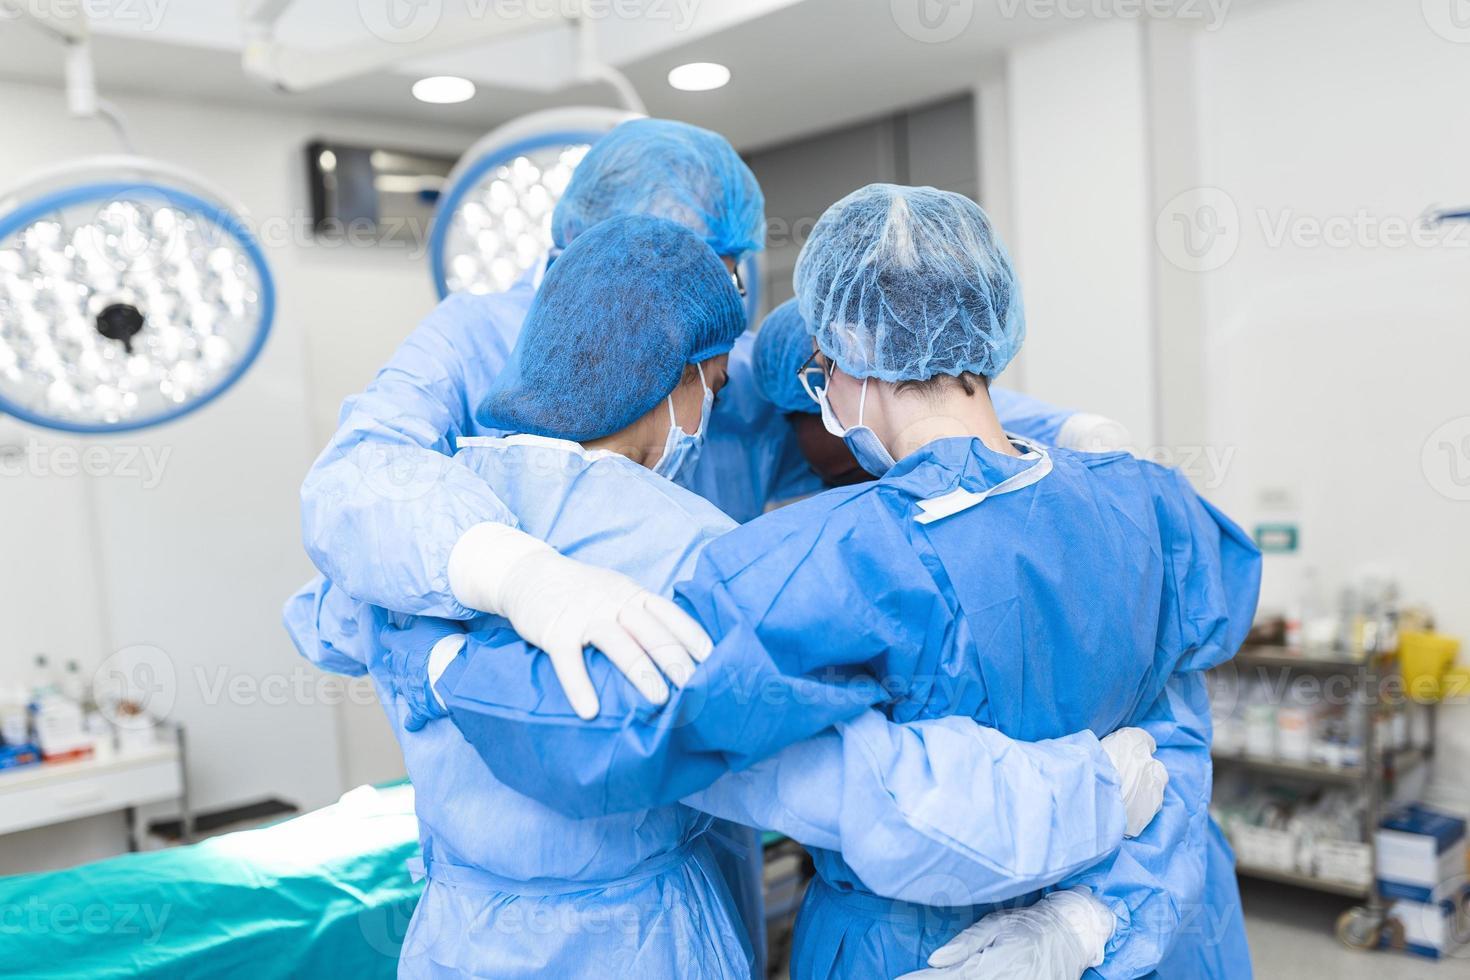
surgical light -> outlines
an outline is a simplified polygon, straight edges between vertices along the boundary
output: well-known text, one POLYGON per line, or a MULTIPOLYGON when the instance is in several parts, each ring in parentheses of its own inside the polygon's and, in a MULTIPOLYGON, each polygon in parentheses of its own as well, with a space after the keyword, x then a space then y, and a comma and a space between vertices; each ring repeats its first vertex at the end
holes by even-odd
MULTIPOLYGON (((553 247, 550 218, 578 163, 598 138, 619 124, 640 114, 600 107, 570 107, 531 113, 497 128, 473 146, 449 174, 435 212, 429 242, 431 272, 441 299, 454 292, 490 293, 507 291, 553 247)), ((740 270, 748 315, 754 323, 759 311, 759 269, 754 256, 744 258, 740 270)))
POLYGON ((699 92, 715 90, 723 87, 730 81, 731 75, 730 70, 722 64, 706 62, 697 62, 677 66, 668 73, 668 82, 674 88, 682 91, 699 92))
POLYGON ((488 293, 506 291, 552 247, 551 215, 575 168, 595 140, 634 114, 620 110, 587 107, 554 109, 523 116, 496 129, 471 147, 449 175, 435 212, 430 239, 431 270, 441 298, 453 292, 488 293))
POLYGON ((413 84, 411 91, 414 97, 420 101, 431 104, 455 104, 467 101, 474 97, 477 89, 471 80, 455 76, 434 76, 421 79, 413 84))
POLYGON ((84 433, 129 431, 175 419, 213 400, 242 376, 263 347, 274 315, 274 287, 263 254, 236 210, 198 178, 164 164, 130 157, 98 158, 51 171, 0 200, 0 412, 45 427, 84 433))

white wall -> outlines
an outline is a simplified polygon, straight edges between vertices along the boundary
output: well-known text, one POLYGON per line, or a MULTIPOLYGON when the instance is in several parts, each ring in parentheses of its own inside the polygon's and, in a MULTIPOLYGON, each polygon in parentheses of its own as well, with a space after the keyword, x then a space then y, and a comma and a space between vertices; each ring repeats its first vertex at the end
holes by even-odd
POLYGON ((1149 239, 1141 217, 1148 211, 1148 132, 1142 32, 1134 21, 1116 21, 1073 31, 1013 50, 1009 58, 1006 85, 1010 154, 1010 243, 1023 286, 1029 331, 1018 369, 1027 392, 1057 404, 1082 407, 1121 420, 1144 446, 1152 444, 1155 428, 1154 350, 1149 239))
MULTIPOLYGON (((1008 121, 1009 167, 984 174, 988 195, 1009 192, 1009 217, 1032 326, 1021 368, 1026 389, 1044 397, 1116 415, 1133 427, 1143 445, 1210 454, 1187 468, 1203 491, 1248 529, 1268 520, 1298 523, 1303 537, 1299 555, 1266 557, 1262 609, 1283 610, 1294 600, 1302 568, 1315 565, 1335 589, 1373 568, 1395 575, 1409 600, 1428 604, 1446 632, 1470 638, 1470 407, 1465 382, 1470 347, 1470 224, 1425 245, 1394 246, 1429 206, 1470 205, 1470 129, 1464 125, 1464 93, 1470 90, 1470 31, 1435 33, 1435 5, 1300 0, 1233 10, 1217 31, 1179 23, 1117 23, 1085 28, 1012 51, 1003 85, 1008 121), (1341 226, 1347 237, 1338 245, 1310 237, 1341 226), (1201 254, 1182 252, 1181 221, 1201 254)), ((1470 704, 1443 711, 1444 754, 1432 796, 1469 811, 1470 704)), ((993 82, 980 111, 997 99, 993 82)))
MULTIPOLYGON (((1419 4, 1305 0, 1235 14, 1223 31, 1197 37, 1202 168, 1199 181, 1228 193, 1240 212, 1239 249, 1223 267, 1205 276, 1211 442, 1239 450, 1218 498, 1245 525, 1282 516, 1301 520, 1302 561, 1268 558, 1264 602, 1279 607, 1289 601, 1300 565, 1309 562, 1340 583, 1362 564, 1379 563, 1397 573, 1410 598, 1428 602, 1448 632, 1470 638, 1470 454, 1466 365, 1470 365, 1470 225, 1460 225, 1453 241, 1429 247, 1386 247, 1373 237, 1438 205, 1470 205, 1470 126, 1465 125, 1465 94, 1470 91, 1470 44, 1454 43, 1433 31, 1419 4), (1350 234, 1344 247, 1272 241, 1271 229, 1284 220, 1300 226, 1361 215, 1367 231, 1350 234), (1296 499, 1284 513, 1262 501, 1276 487, 1296 499), (1425 461, 1425 445, 1443 424, 1459 419, 1459 428, 1436 439, 1425 461)), ((1459 772, 1441 767, 1441 790, 1470 800, 1463 775, 1470 752, 1470 706, 1446 712, 1446 737, 1458 748, 1459 772)))
MULTIPOLYGON (((37 650, 94 667, 110 652, 136 643, 158 646, 172 663, 178 699, 172 716, 189 727, 194 802, 205 809, 273 794, 311 808, 335 798, 347 784, 402 773, 396 747, 376 705, 339 708, 317 683, 321 675, 298 657, 280 624, 281 602, 313 572, 299 544, 297 492, 303 473, 333 427, 340 399, 361 386, 435 300, 424 259, 408 251, 320 247, 280 229, 307 227, 304 142, 318 136, 460 152, 478 133, 307 116, 233 107, 120 98, 142 152, 192 168, 237 196, 260 229, 277 280, 280 307, 274 333, 257 365, 232 392, 202 411, 163 428, 101 441, 169 453, 162 481, 154 488, 119 474, 91 480, 29 473, 0 480, 0 510, 7 514, 6 562, 0 563, 0 674, 22 679, 37 650), (211 696, 221 681, 290 683, 287 695, 211 696)), ((0 83, 7 138, 0 144, 0 185, 46 164, 112 148, 100 125, 68 119, 55 89, 0 83)), ((69 441, 6 421, 0 442, 53 446, 69 441)), ((94 849, 121 846, 121 821, 91 822, 94 849)), ((0 850, 19 855, 58 839, 52 835, 0 839, 0 850)))

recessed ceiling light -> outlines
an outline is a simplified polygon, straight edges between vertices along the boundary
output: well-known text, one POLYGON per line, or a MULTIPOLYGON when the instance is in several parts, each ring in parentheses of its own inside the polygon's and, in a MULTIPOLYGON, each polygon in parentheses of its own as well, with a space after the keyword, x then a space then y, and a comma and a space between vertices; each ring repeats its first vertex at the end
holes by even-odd
POLYGON ((438 104, 451 104, 464 102, 475 96, 476 88, 473 82, 465 78, 454 76, 434 76, 421 79, 412 85, 412 93, 415 98, 425 103, 438 104))
POLYGON ((681 65, 671 70, 668 76, 669 84, 674 88, 685 91, 707 91, 721 88, 729 82, 731 74, 727 67, 717 63, 698 62, 681 65))

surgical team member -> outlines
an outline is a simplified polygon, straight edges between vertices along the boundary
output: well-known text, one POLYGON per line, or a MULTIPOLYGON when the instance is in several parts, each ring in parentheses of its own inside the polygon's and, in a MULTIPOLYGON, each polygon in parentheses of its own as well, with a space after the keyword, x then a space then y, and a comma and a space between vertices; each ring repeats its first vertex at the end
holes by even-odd
MULTIPOLYGON (((803 904, 792 967, 795 978, 891 977, 931 965, 945 976, 1077 978, 1090 969, 1107 978, 1149 974, 1234 979, 1251 975, 1229 851, 1208 816, 1210 727, 1203 672, 1234 655, 1250 623, 1259 586, 1259 554, 1243 533, 1196 495, 1181 474, 1128 456, 1051 450, 1005 435, 986 388, 1020 348, 1024 320, 1011 262, 975 203, 934 189, 873 185, 838 202, 818 222, 798 261, 795 287, 816 346, 806 378, 831 431, 841 433, 875 482, 830 490, 752 521, 709 544, 679 598, 718 642, 715 651, 663 707, 640 702, 595 658, 604 711, 594 725, 577 719, 543 661, 506 631, 477 633, 435 684, 456 724, 499 778, 561 811, 611 812, 694 793, 729 771, 747 771, 793 742, 805 709, 837 722, 843 696, 882 678, 877 704, 894 721, 967 717, 1021 740, 1136 724, 1153 734, 1170 775, 1163 812, 1136 841, 1058 890, 1034 891, 1021 909, 988 906, 1001 892, 965 893, 971 881, 940 878, 905 905, 878 896, 843 852, 814 850, 818 874, 803 904)), ((760 824, 733 793, 726 818, 760 824)))
MULTIPOLYGON (((801 385, 801 369, 812 357, 812 338, 800 313, 798 300, 793 298, 777 306, 762 322, 754 338, 752 365, 756 387, 762 397, 784 415, 809 466, 827 488, 875 480, 873 475, 862 469, 845 441, 829 432, 822 421, 820 407, 801 385)), ((988 391, 996 413, 1008 429, 1047 445, 1094 451, 1115 451, 1131 444, 1131 436, 1121 424, 1100 415, 1062 411, 998 385, 988 391)))
MULTIPOLYGON (((691 660, 678 641, 687 622, 663 599, 631 586, 627 577, 548 556, 516 568, 515 577, 527 585, 510 608, 485 608, 484 579, 497 577, 525 550, 514 545, 517 517, 481 476, 449 463, 458 438, 498 434, 476 420, 475 411, 505 365, 547 264, 541 262, 505 294, 449 296, 415 330, 366 389, 344 402, 337 431, 312 467, 301 490, 303 543, 317 569, 351 597, 398 612, 466 620, 484 611, 507 616, 523 636, 545 649, 565 673, 574 703, 586 718, 596 713, 596 700, 579 674, 584 643, 606 651, 646 649, 627 620, 651 617, 675 626, 676 643, 648 651, 667 670, 686 670, 691 660)), ((697 233, 733 270, 741 257, 764 246, 764 201, 755 177, 728 142, 715 133, 667 120, 641 119, 624 123, 597 142, 580 164, 553 214, 552 235, 558 250, 600 220, 620 214, 650 214, 671 219, 697 233)), ((781 412, 758 393, 750 363, 754 337, 746 334, 731 351, 727 386, 713 410, 702 453, 682 470, 679 480, 740 522, 756 517, 770 504, 821 490, 781 412)), ((1026 399, 1011 427, 1032 437, 1087 439, 1098 417, 1056 411, 1026 399)), ((652 669, 645 656, 620 660, 632 669, 652 669)), ((684 646, 702 646, 697 635, 684 646)))
MULTIPOLYGON (((448 972, 501 976, 749 976, 751 955, 707 844, 711 819, 681 805, 577 821, 555 813, 495 780, 449 723, 421 724, 430 634, 458 632, 458 624, 393 615, 349 599, 323 583, 288 606, 287 621, 302 652, 331 669, 371 673, 394 719, 417 797, 428 885, 405 941, 400 970, 406 977, 448 972), (419 634, 424 654, 414 683, 401 683, 390 652, 402 644, 354 643, 386 629, 419 634)), ((490 400, 501 426, 531 434, 463 441, 454 463, 481 474, 522 517, 523 526, 581 559, 620 567, 657 592, 688 574, 701 546, 734 524, 707 502, 670 482, 690 460, 724 379, 725 357, 743 325, 738 298, 712 251, 688 231, 662 219, 631 216, 607 220, 576 240, 547 274, 512 360, 490 400)), ((878 883, 919 859, 938 867, 965 840, 971 848, 943 865, 973 874, 992 873, 1023 838, 1054 881, 1114 850, 1127 820, 1135 834, 1152 817, 1163 788, 1149 790, 1151 741, 1135 730, 1099 742, 1088 732, 1037 745, 1017 745, 962 718, 898 728, 871 712, 782 756, 763 779, 751 773, 709 792, 739 795, 757 808, 784 805, 776 824, 810 841, 838 847, 851 840, 853 862, 878 883), (1017 834, 998 833, 983 811, 997 787, 1017 834), (1078 831, 1061 840, 1049 833, 1063 808, 1078 831), (841 822, 829 804, 839 788, 852 811, 841 822), (1013 775, 1014 787, 993 784, 987 762, 1013 775), (896 772, 933 784, 893 786, 896 772)), ((818 707, 804 724, 823 728, 818 707)))

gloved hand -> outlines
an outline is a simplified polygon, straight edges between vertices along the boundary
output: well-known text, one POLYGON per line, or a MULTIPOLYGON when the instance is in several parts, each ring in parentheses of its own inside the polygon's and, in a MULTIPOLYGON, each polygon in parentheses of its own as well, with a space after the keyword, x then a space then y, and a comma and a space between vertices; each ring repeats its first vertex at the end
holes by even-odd
POLYGON ((429 665, 432 652, 443 642, 455 640, 455 652, 463 645, 464 629, 462 624, 453 621, 426 617, 415 617, 403 628, 390 624, 383 627, 377 639, 383 655, 393 690, 404 698, 409 710, 404 726, 407 731, 418 731, 429 721, 445 716, 447 712, 434 695, 430 686, 429 665))
POLYGON ((1142 833, 1161 809, 1169 777, 1166 768, 1153 755, 1157 748, 1154 738, 1145 730, 1138 728, 1122 728, 1102 739, 1101 744, 1121 776, 1121 786, 1126 812, 1126 837, 1135 837, 1142 833))
POLYGON ((1101 964, 1117 920, 1111 911, 1084 887, 1048 894, 1029 908, 997 911, 987 915, 930 955, 928 962, 931 968, 905 974, 900 980, 1079 980, 1085 971, 1101 964))
POLYGON ((669 690, 664 678, 681 687, 712 651, 712 642, 699 624, 669 600, 656 595, 622 574, 568 559, 538 539, 503 525, 484 523, 468 529, 452 551, 449 563, 449 583, 458 600, 468 607, 504 616, 523 639, 546 652, 574 711, 585 720, 595 717, 600 707, 585 664, 584 647, 595 646, 655 705, 667 702, 669 690))

